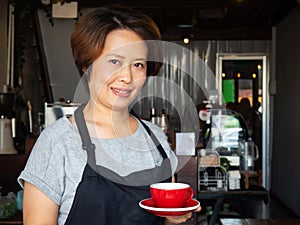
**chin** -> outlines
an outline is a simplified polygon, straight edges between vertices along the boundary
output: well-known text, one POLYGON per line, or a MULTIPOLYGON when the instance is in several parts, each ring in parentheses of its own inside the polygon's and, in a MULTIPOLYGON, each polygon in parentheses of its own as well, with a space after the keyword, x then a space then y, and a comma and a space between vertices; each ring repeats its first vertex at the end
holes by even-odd
POLYGON ((122 111, 126 110, 127 111, 129 106, 131 102, 129 102, 125 103, 125 102, 122 104, 120 104, 120 102, 117 104, 112 105, 112 110, 118 111, 122 111))

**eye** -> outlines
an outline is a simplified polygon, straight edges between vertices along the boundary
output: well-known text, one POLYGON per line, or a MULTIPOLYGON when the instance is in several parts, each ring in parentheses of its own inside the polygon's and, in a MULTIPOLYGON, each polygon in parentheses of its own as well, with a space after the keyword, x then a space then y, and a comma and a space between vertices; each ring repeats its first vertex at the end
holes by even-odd
POLYGON ((145 67, 145 64, 140 62, 136 62, 138 63, 134 63, 134 67, 139 68, 141 69, 145 67))
POLYGON ((109 62, 115 65, 120 64, 120 61, 116 59, 111 59, 109 62))

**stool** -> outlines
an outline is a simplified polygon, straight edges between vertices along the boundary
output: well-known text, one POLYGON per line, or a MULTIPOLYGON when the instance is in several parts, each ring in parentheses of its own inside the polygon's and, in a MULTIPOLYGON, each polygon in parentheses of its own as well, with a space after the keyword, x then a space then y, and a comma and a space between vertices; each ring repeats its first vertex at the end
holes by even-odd
POLYGON ((245 189, 248 190, 249 188, 249 181, 252 177, 253 178, 257 179, 257 184, 260 188, 262 185, 262 172, 261 170, 255 171, 251 171, 245 170, 247 171, 240 171, 242 176, 244 177, 244 179, 245 189))

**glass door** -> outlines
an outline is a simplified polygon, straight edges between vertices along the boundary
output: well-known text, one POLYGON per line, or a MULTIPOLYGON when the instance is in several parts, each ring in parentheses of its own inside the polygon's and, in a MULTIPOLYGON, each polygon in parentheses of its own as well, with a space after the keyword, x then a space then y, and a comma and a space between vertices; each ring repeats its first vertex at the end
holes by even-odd
POLYGON ((219 92, 219 96, 223 96, 219 100, 221 104, 225 104, 226 108, 234 111, 242 115, 248 126, 251 138, 260 149, 260 160, 256 162, 256 169, 262 169, 263 177, 263 185, 268 188, 268 178, 270 174, 267 161, 269 153, 268 145, 269 147, 269 126, 268 119, 269 115, 266 106, 268 105, 269 97, 267 90, 268 86, 267 85, 268 76, 267 69, 267 57, 258 55, 244 55, 246 54, 236 55, 218 54, 216 70, 217 86, 219 92))
MULTIPOLYGON (((262 124, 261 110, 262 96, 262 60, 223 60, 222 67, 222 90, 224 102, 228 109, 232 110, 240 114, 243 118, 248 126, 248 130, 252 139, 261 150, 262 148, 262 130, 261 132, 262 124)), ((262 169, 262 154, 260 158, 256 163, 256 169, 262 169)))

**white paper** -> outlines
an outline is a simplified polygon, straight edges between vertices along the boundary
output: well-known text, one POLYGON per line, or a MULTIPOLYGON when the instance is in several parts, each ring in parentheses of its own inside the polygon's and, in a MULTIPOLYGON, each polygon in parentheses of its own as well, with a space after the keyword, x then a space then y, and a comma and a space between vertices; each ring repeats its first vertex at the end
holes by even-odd
POLYGON ((68 2, 70 3, 64 2, 66 3, 62 4, 59 2, 57 3, 52 5, 52 17, 55 18, 76 18, 77 16, 78 7, 78 3, 76 2, 68 2))
POLYGON ((176 154, 179 155, 184 155, 191 156, 195 155, 195 133, 176 133, 176 154))
POLYGON ((240 179, 241 177, 240 171, 238 170, 230 170, 232 171, 228 171, 229 176, 230 180, 231 178, 234 179, 240 179))

